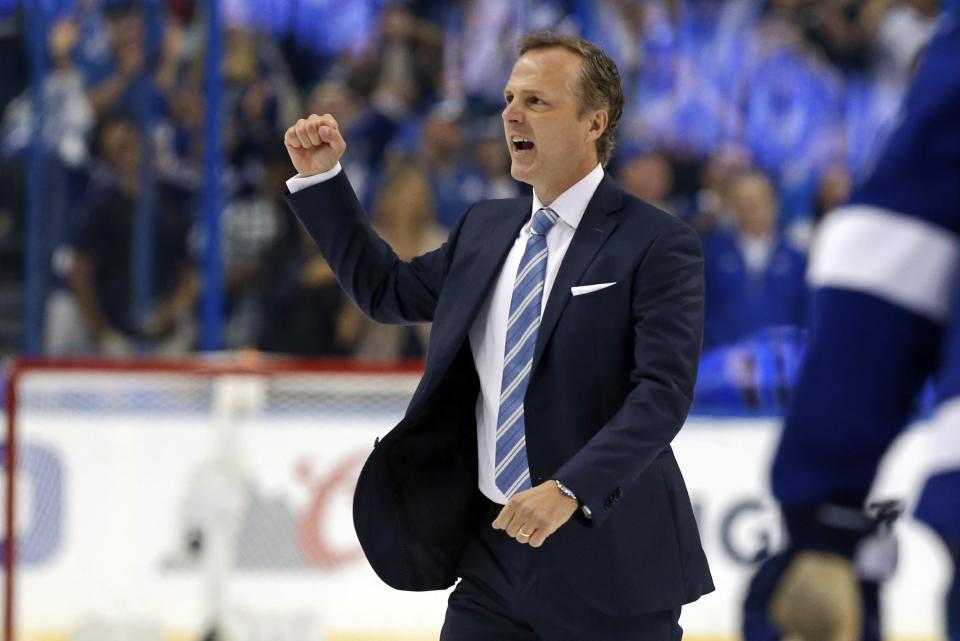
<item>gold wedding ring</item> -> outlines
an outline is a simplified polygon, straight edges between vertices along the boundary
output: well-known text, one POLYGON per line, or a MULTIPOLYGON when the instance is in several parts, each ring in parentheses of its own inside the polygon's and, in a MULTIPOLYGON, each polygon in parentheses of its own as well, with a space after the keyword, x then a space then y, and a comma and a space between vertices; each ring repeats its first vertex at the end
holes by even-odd
POLYGON ((518 535, 526 538, 530 538, 532 536, 532 532, 528 533, 524 531, 521 529, 518 533, 518 535))

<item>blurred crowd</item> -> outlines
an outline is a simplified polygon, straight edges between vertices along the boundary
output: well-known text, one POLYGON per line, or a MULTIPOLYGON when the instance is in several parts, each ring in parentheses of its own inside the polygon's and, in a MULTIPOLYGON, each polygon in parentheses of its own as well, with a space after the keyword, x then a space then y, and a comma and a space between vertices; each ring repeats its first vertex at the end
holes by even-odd
POLYGON ((332 273, 283 202, 284 181, 294 173, 281 141, 285 128, 308 113, 334 113, 349 145, 343 164, 377 231, 406 259, 435 248, 471 202, 528 194, 529 187, 513 182, 499 114, 503 86, 516 55, 513 44, 523 31, 549 29, 582 35, 601 44, 620 66, 627 102, 615 156, 607 168, 628 191, 688 221, 702 235, 706 257, 707 307, 705 349, 730 344, 765 328, 806 324, 805 256, 818 221, 845 198, 888 131, 908 79, 938 18, 935 0, 526 1, 495 0, 423 1, 354 0, 307 14, 308 4, 223 0, 221 172, 213 177, 206 173, 205 3, 186 0, 147 2, 76 2, 49 20, 42 86, 30 90, 29 20, 13 9, 0 16, 0 290, 0 351, 20 349, 20 308, 27 279, 33 276, 44 294, 43 351, 49 355, 181 354, 197 348, 199 298, 204 284, 202 253, 209 233, 219 234, 223 282, 222 348, 387 361, 424 355, 430 328, 374 326, 341 292, 332 273), (29 198, 43 220, 38 236, 41 274, 25 269, 29 198), (203 187, 215 179, 223 205, 218 230, 200 225, 203 187), (43 165, 39 188, 29 193, 28 177, 43 165))

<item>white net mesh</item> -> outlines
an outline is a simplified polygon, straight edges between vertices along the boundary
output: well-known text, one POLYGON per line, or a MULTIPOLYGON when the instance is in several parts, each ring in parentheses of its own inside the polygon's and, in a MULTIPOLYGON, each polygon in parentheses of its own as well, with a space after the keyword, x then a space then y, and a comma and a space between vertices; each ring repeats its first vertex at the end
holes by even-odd
POLYGON ((19 411, 56 414, 97 413, 137 413, 147 420, 160 418, 172 414, 213 415, 216 382, 226 377, 240 386, 245 378, 255 380, 262 396, 257 411, 268 416, 293 415, 341 415, 402 414, 416 386, 419 375, 397 373, 389 374, 341 372, 238 374, 196 374, 186 370, 182 373, 153 373, 149 371, 67 371, 46 370, 25 374, 18 390, 19 411))
MULTIPOLYGON (((390 628, 390 611, 370 614, 363 595, 383 589, 363 560, 352 529, 351 500, 357 474, 374 441, 400 419, 420 377, 418 373, 289 372, 223 373, 186 369, 179 371, 46 370, 22 373, 15 390, 19 465, 15 477, 18 551, 15 578, 16 639, 34 641, 102 639, 202 639, 216 627, 221 638, 258 640, 347 639, 339 631, 390 628)), ((437 629, 428 616, 423 629, 437 629)))

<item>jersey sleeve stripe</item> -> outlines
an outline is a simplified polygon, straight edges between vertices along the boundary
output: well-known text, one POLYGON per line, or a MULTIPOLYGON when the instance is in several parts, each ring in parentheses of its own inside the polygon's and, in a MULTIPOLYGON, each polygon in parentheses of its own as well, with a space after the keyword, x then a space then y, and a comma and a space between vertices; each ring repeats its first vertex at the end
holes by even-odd
POLYGON ((928 426, 930 443, 928 449, 929 455, 925 468, 929 476, 939 473, 960 471, 960 397, 955 397, 940 405, 928 426))
POLYGON ((829 287, 866 293, 935 321, 947 318, 960 251, 957 237, 943 228, 899 213, 867 205, 849 205, 837 209, 826 218, 814 244, 807 279, 813 288, 829 287))

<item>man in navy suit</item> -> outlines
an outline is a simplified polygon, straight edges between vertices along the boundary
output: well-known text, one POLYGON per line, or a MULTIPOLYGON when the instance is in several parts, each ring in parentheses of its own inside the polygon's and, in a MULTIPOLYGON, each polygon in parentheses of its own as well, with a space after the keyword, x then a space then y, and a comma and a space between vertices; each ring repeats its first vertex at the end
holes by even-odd
POLYGON ((346 291, 371 318, 384 323, 433 323, 425 373, 402 422, 375 445, 357 483, 353 515, 359 539, 374 570, 388 585, 405 590, 446 589, 461 578, 450 597, 441 640, 679 640, 679 607, 714 589, 689 499, 669 443, 684 423, 693 393, 703 326, 703 263, 699 239, 684 223, 627 194, 604 172, 624 102, 616 65, 592 43, 545 32, 526 36, 504 92, 503 124, 515 178, 534 187, 532 197, 480 202, 466 210, 443 247, 405 263, 371 230, 338 160, 347 146, 332 115, 312 115, 289 128, 284 139, 298 175, 288 181, 290 205, 316 241, 346 291))

